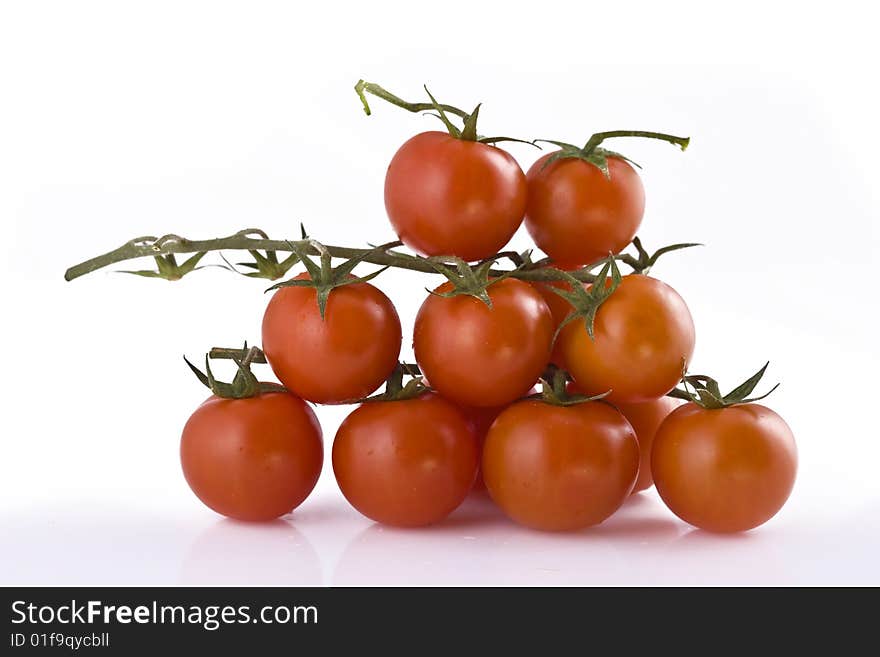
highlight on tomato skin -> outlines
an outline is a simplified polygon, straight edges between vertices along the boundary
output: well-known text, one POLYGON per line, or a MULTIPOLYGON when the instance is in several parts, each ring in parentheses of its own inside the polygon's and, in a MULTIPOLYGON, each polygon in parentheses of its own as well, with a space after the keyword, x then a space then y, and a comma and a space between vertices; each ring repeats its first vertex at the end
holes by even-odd
POLYGON ((583 321, 573 321, 564 326, 557 338, 557 347, 566 367, 581 390, 588 395, 607 393, 607 401, 628 403, 650 401, 669 393, 678 383, 692 356, 695 344, 695 327, 687 304, 672 287, 657 279, 645 275, 631 274, 623 277, 618 287, 598 309, 593 327, 594 337, 589 336, 583 321))
POLYGON ((639 449, 634 431, 622 414, 610 405, 600 401, 586 402, 568 406, 555 406, 540 400, 528 400, 515 403, 502 412, 489 429, 483 451, 483 476, 490 495, 499 507, 514 521, 530 528, 548 531, 573 531, 601 523, 615 512, 630 495, 638 475, 639 449))
POLYGON ((234 519, 246 521, 268 521, 290 513, 308 497, 318 480, 323 462, 322 431, 314 412, 303 400, 285 392, 271 392, 241 399, 228 399, 212 396, 197 408, 184 426, 180 448, 181 464, 185 478, 191 489, 204 504, 218 513, 234 519))
POLYGON ((340 489, 353 508, 376 522, 399 527, 420 527, 441 521, 460 505, 473 487, 479 462, 479 451, 473 427, 454 405, 436 394, 428 393, 419 397, 405 400, 367 402, 356 408, 341 424, 334 440, 332 452, 333 469, 340 489))
MULTIPOLYGON (((275 291, 265 310, 262 325, 262 339, 265 355, 277 377, 288 390, 309 401, 325 404, 345 402, 365 397, 377 389, 386 379, 397 363, 402 341, 402 331, 399 317, 391 300, 372 284, 359 282, 334 288, 329 292, 324 317, 320 315, 316 289, 309 287, 284 287, 275 291)), ((307 272, 294 277, 300 280, 310 279, 307 272)))
POLYGON ((479 299, 466 295, 449 297, 437 296, 452 290, 450 282, 439 286, 425 300, 419 310, 415 321, 413 343, 416 360, 429 384, 440 394, 458 404, 481 407, 496 407, 508 404, 522 397, 532 388, 544 369, 550 357, 554 328, 551 312, 539 293, 530 284, 508 277, 492 284, 486 289, 492 303, 491 308, 479 299))
POLYGON ((655 436, 651 459, 652 474, 660 497, 672 512, 689 524, 708 531, 723 533, 748 531, 765 523, 781 509, 789 497, 794 485, 797 469, 797 451, 792 431, 782 418, 768 407, 755 403, 739 404, 717 409, 707 409, 689 401, 674 411, 663 421, 655 436))

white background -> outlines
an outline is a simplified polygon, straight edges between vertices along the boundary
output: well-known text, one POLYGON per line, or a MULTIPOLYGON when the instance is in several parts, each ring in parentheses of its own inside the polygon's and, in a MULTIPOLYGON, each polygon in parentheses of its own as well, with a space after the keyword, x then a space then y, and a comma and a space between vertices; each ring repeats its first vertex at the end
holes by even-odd
MULTIPOLYGON (((878 143, 875 21, 846 1, 814 11, 812 3, 553 2, 527 3, 200 3, 178 2, 5 2, 0 10, 0 191, 3 376, 0 469, 0 584, 250 583, 279 584, 880 584, 880 485, 876 477, 880 440, 876 419, 878 143), (683 154, 667 144, 634 141, 612 145, 643 164, 648 208, 641 236, 648 245, 699 240, 706 248, 668 257, 654 270, 687 298, 699 331, 694 367, 733 385, 770 359, 769 382, 784 382, 768 403, 788 420, 798 440, 802 465, 792 500, 770 524, 744 535, 723 538, 692 530, 665 510, 653 491, 636 497, 601 527, 570 535, 545 535, 511 526, 484 500, 471 500, 445 523, 427 530, 403 531, 376 527, 345 504, 327 467, 315 493, 290 517, 265 527, 232 523, 201 506, 181 478, 177 453, 180 428, 206 393, 182 364, 181 354, 197 358, 210 346, 258 342, 265 283, 207 268, 175 284, 105 272, 66 284, 63 269, 135 236, 173 232, 202 239, 258 225, 278 237, 296 236, 300 220, 322 241, 355 245, 392 239, 381 202, 384 169, 399 143, 435 123, 376 101, 372 118, 365 117, 351 86, 361 76, 415 99, 426 81, 442 101, 468 106, 483 101, 482 132, 583 141, 594 131, 627 128, 690 134, 693 146, 683 154)), ((397 303, 407 331, 430 278, 389 272, 377 282, 397 303)), ((319 409, 327 446, 348 408, 319 409)), ((538 154, 528 147, 510 147, 525 169, 538 154)), ((513 246, 528 246, 523 232, 513 246)))

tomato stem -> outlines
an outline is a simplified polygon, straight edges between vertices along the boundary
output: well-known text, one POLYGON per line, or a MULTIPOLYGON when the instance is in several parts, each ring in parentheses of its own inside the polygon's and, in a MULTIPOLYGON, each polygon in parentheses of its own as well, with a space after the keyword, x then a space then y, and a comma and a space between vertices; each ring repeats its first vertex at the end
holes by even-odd
POLYGON ((636 137, 654 139, 665 141, 680 147, 683 151, 687 149, 690 139, 689 137, 680 137, 658 132, 645 131, 618 130, 596 133, 592 135, 582 150, 588 154, 594 151, 601 143, 607 139, 621 137, 636 137))
POLYGON ((429 102, 415 103, 406 101, 386 90, 378 84, 367 82, 362 79, 355 84, 355 90, 361 101, 366 114, 371 116, 371 111, 365 94, 368 93, 396 106, 413 113, 433 111, 439 107, 442 111, 455 115, 465 120, 472 114, 453 106, 429 102))

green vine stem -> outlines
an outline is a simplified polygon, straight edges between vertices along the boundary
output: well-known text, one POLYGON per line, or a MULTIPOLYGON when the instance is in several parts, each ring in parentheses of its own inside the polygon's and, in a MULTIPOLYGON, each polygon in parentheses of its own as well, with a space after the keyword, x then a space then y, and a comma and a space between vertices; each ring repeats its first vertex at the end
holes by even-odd
POLYGON ((663 133, 648 131, 617 130, 597 133, 593 134, 586 144, 583 150, 589 153, 607 139, 622 137, 636 137, 654 139, 665 141, 678 146, 683 150, 686 150, 690 141, 690 137, 679 137, 663 133))
MULTIPOLYGON (((368 93, 396 106, 413 113, 437 110, 437 104, 430 102, 424 102, 420 103, 408 102, 393 94, 377 84, 360 79, 355 86, 355 90, 361 100, 365 113, 369 116, 372 112, 364 93, 368 93)), ((471 114, 454 106, 439 103, 439 108, 448 113, 453 114, 463 119, 469 118, 471 114)))
MULTIPOLYGON (((64 274, 65 280, 70 281, 109 266, 138 258, 167 256, 173 254, 263 250, 295 253, 299 251, 311 255, 320 255, 312 239, 281 240, 250 236, 256 229, 248 229, 226 237, 204 240, 191 240, 175 234, 166 235, 158 238, 150 236, 136 238, 113 250, 70 267, 64 274)), ((325 245, 326 252, 332 257, 345 259, 360 258, 364 262, 377 265, 426 273, 437 274, 437 258, 429 259, 396 251, 391 248, 384 250, 325 245)), ((592 282, 594 278, 589 266, 575 271, 563 273, 551 267, 539 267, 535 264, 534 268, 510 270, 491 269, 491 276, 511 276, 522 280, 546 282, 564 280, 570 275, 583 282, 592 282)), ((449 265, 454 266, 453 258, 449 258, 449 265)))

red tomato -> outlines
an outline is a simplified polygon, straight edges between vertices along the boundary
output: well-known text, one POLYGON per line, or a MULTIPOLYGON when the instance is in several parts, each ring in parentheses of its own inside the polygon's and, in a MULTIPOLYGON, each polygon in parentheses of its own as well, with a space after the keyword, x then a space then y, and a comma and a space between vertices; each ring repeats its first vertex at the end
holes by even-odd
POLYGON ((616 407, 630 423, 634 430, 638 439, 641 456, 639 474, 633 492, 638 492, 649 488, 653 483, 650 465, 652 446, 656 432, 663 420, 676 408, 680 405, 683 401, 668 397, 662 397, 658 399, 645 402, 633 403, 617 403, 616 407))
POLYGON ((235 519, 250 521, 267 521, 288 513, 301 504, 312 490, 318 479, 323 461, 322 431, 314 413, 304 401, 290 394, 273 392, 242 399, 228 399, 212 396, 196 409, 184 427, 180 450, 183 472, 190 487, 201 501, 216 512, 235 519))
POLYGON ((526 400, 512 405, 495 420, 487 437, 483 453, 483 476, 491 497, 508 516, 520 524, 537 529, 555 531, 575 530, 600 523, 619 508, 632 491, 639 469, 639 448, 633 428, 616 409, 602 402, 589 402, 565 407, 552 405, 538 400, 526 400))
MULTIPOLYGON (((477 439, 479 449, 481 454, 486 436, 494 420, 509 406, 508 405, 496 407, 476 407, 457 405, 459 409, 464 415, 470 424, 477 439)), ((475 482, 474 489, 480 491, 485 490, 485 486, 482 476, 481 466, 478 470, 478 474, 475 482)), ((527 396, 537 392, 537 388, 532 388, 523 396, 527 396)))
POLYGON ((462 140, 443 132, 431 131, 416 135, 401 146, 390 163, 385 180, 385 203, 388 216, 397 234, 405 244, 424 255, 454 255, 470 261, 488 258, 501 250, 522 222, 526 204, 526 183, 524 174, 512 156, 499 148, 473 141, 462 140))
POLYGON ((607 158, 610 177, 606 177, 599 168, 583 160, 575 158, 562 158, 543 166, 554 153, 550 153, 536 161, 527 174, 528 196, 525 224, 536 245, 561 266, 572 268, 593 263, 608 255, 622 251, 634 238, 643 218, 645 203, 644 189, 639 176, 631 165, 624 160, 613 156, 607 158))
MULTIPOLYGON (((550 309, 553 318, 554 326, 554 332, 558 329, 559 325, 565 320, 574 309, 570 303, 562 297, 552 291, 548 288, 554 287, 567 290, 571 290, 571 285, 564 281, 553 281, 551 282, 533 282, 532 284, 538 291, 550 309)), ((566 369, 559 346, 558 340, 553 347, 551 361, 564 369, 566 369)))
POLYGON ((662 499, 677 516, 696 527, 717 532, 745 531, 761 525, 775 515, 787 500, 793 487, 797 468, 797 453, 792 431, 780 416, 762 405, 751 403, 719 409, 707 410, 694 403, 687 403, 671 413, 661 425, 655 436, 651 462, 655 484, 662 499))
MULTIPOLYGON (((437 392, 458 404, 484 407, 503 406, 525 395, 540 376, 549 360, 554 329, 551 312, 537 291, 528 283, 508 278, 492 284, 487 290, 493 304, 491 308, 472 296, 443 297, 432 294, 424 301, 415 320, 414 339, 415 356, 423 374, 437 392)), ((448 282, 435 289, 436 293, 449 292, 453 286, 448 282)))
POLYGON ((471 427, 456 406, 436 395, 429 394, 412 400, 364 403, 344 420, 336 435, 332 454, 333 466, 338 484, 345 497, 359 512, 380 523, 405 527, 423 526, 442 520, 461 504, 474 484, 479 458, 478 447, 471 427))
POLYGON ((695 342, 694 324, 686 304, 674 289, 657 279, 633 274, 624 277, 616 291, 599 307, 595 318, 593 339, 588 335, 583 320, 572 321, 561 330, 556 344, 569 372, 581 390, 590 395, 610 392, 606 399, 615 402, 640 402, 660 398, 675 387, 691 358, 695 342))
MULTIPOLYGON (((366 397, 382 384, 397 364, 401 343, 401 324, 395 308, 386 295, 372 285, 365 283, 353 283, 332 290, 327 301, 324 319, 320 316, 315 289, 310 287, 285 287, 277 290, 266 308, 262 325, 262 344, 267 360, 283 385, 294 394, 315 403, 338 403, 366 397)), ((295 278, 301 280, 310 278, 306 272, 295 278)))

